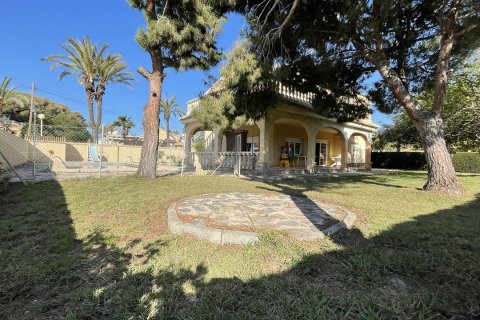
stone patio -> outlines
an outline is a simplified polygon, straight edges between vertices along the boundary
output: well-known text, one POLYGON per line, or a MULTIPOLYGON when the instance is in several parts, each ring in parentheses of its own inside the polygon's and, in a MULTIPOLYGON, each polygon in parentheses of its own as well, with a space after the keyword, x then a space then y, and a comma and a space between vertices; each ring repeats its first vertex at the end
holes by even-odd
POLYGON ((200 239, 220 244, 244 244, 257 242, 259 233, 266 231, 283 231, 301 240, 312 240, 321 239, 345 227, 350 228, 356 218, 355 214, 336 206, 302 197, 274 194, 227 193, 209 194, 185 199, 171 205, 168 210, 168 220, 170 232, 177 234, 191 234, 200 239))

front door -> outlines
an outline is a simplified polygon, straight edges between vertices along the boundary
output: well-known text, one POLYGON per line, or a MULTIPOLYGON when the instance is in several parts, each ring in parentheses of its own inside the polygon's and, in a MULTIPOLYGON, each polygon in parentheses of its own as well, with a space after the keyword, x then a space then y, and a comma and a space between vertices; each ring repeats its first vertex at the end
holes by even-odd
POLYGON ((317 144, 316 142, 315 155, 315 163, 316 165, 325 166, 327 165, 327 155, 328 151, 327 144, 322 142, 318 142, 317 144))

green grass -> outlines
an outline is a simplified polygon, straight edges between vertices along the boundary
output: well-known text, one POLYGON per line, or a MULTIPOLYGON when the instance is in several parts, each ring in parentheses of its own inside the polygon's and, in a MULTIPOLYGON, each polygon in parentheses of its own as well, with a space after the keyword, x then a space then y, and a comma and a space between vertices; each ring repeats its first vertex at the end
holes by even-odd
POLYGON ((447 196, 419 191, 426 177, 422 173, 397 173, 385 175, 309 179, 305 181, 289 180, 270 184, 227 177, 167 177, 151 181, 130 177, 41 183, 26 187, 12 183, 0 196, 0 319, 6 319, 279 319, 440 319, 471 319, 480 312, 480 176, 462 176, 461 180, 468 193, 464 196, 447 196), (165 209, 175 200, 197 194, 229 191, 293 194, 337 204, 356 212, 358 216, 355 229, 342 231, 330 239, 313 242, 300 242, 280 233, 262 233, 260 243, 250 246, 221 246, 168 234, 165 209), (405 283, 406 288, 395 286, 392 279, 405 283))

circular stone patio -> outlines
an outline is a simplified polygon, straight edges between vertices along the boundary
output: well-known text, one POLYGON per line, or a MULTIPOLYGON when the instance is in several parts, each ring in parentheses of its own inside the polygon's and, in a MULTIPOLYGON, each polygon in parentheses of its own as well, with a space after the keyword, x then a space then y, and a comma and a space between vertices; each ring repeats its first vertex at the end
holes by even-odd
POLYGON ((260 232, 276 230, 284 231, 301 240, 311 240, 320 239, 343 228, 351 228, 356 218, 354 213, 336 206, 302 197, 283 195, 238 193, 220 193, 218 194, 208 194, 184 199, 171 205, 168 209, 168 225, 171 232, 177 234, 190 234, 200 239, 220 244, 247 244, 256 242, 260 232))

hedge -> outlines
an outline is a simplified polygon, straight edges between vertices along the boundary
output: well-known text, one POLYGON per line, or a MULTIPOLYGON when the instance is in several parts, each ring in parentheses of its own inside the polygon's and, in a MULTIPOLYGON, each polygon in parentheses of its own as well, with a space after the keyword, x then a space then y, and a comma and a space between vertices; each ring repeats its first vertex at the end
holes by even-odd
POLYGON ((480 173, 480 154, 471 152, 458 152, 453 155, 452 160, 455 168, 457 172, 472 173, 480 173))
POLYGON ((392 169, 415 170, 426 170, 426 162, 425 157, 423 152, 372 152, 372 168, 392 169))
MULTIPOLYGON (((425 170, 427 166, 424 154, 423 152, 372 152, 372 168, 392 169, 415 170, 425 170)), ((456 171, 466 173, 480 173, 480 154, 469 152, 458 152, 451 157, 456 171)))

